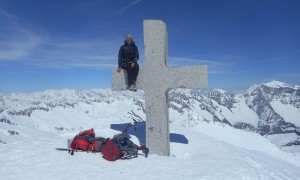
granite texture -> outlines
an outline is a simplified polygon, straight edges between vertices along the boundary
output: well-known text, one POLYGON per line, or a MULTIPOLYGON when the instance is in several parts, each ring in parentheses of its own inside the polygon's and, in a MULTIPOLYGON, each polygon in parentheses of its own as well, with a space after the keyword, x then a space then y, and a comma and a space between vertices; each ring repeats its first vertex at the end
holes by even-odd
MULTIPOLYGON (((168 100, 168 91, 172 88, 206 88, 208 85, 208 79, 207 66, 180 67, 178 68, 168 68, 167 63, 167 50, 168 46, 167 42, 167 31, 165 23, 159 20, 144 20, 144 42, 145 50, 144 54, 145 60, 144 67, 140 69, 137 81, 137 88, 145 90, 146 120, 146 143, 150 150, 150 154, 154 154, 168 156, 170 155, 169 117, 168 100)), ((113 91, 125 89, 126 85, 125 80, 124 73, 113 72, 112 79, 112 89, 113 91)))

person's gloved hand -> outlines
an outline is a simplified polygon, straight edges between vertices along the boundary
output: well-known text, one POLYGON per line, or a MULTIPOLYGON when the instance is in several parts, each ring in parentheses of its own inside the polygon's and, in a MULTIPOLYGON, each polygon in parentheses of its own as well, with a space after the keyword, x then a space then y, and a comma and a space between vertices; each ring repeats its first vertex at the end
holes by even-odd
POLYGON ((119 74, 122 70, 123 69, 119 67, 117 70, 117 71, 119 74))
POLYGON ((135 64, 136 63, 131 63, 131 68, 134 68, 135 64))

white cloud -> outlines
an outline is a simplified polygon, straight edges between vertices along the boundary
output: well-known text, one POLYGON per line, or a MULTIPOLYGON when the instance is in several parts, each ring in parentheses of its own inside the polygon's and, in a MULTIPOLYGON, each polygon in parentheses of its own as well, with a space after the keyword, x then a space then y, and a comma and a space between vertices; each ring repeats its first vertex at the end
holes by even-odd
POLYGON ((120 45, 119 42, 112 40, 108 41, 104 39, 84 40, 79 40, 51 37, 48 32, 37 32, 33 29, 29 29, 27 25, 23 26, 19 18, 14 15, 7 12, 0 8, 0 21, 4 22, 4 26, 0 26, 0 62, 10 61, 14 61, 17 63, 20 61, 31 66, 41 68, 74 68, 72 67, 81 68, 111 68, 117 66, 117 57, 118 49, 120 45))
POLYGON ((136 0, 132 2, 128 5, 123 8, 119 11, 117 12, 120 14, 121 14, 128 9, 140 2, 142 1, 140 0, 136 0))
POLYGON ((282 74, 278 76, 280 77, 291 78, 296 79, 300 79, 300 73, 285 73, 287 74, 282 74))
POLYGON ((38 52, 31 58, 30 63, 38 67, 43 68, 108 68, 117 67, 117 56, 119 45, 118 43, 110 42, 106 42, 105 40, 89 41, 78 41, 68 40, 50 39, 47 43, 47 48, 43 47, 39 48, 38 52))
POLYGON ((24 34, 24 33, 18 36, 22 36, 22 38, 14 38, 8 41, 1 41, 0 44, 0 62, 3 61, 19 60, 23 60, 24 58, 29 56, 33 50, 39 46, 40 46, 43 41, 42 39, 32 34, 26 33, 28 34, 24 34))
POLYGON ((30 31, 22 27, 20 23, 19 22, 19 18, 14 15, 9 13, 5 11, 0 7, 0 20, 4 23, 1 25, 0 32, 0 62, 3 61, 20 60, 29 55, 31 51, 32 50, 40 45, 40 44, 43 40, 30 31))
MULTIPOLYGON (((6 30, 0 27, 0 61, 16 61, 20 60, 29 65, 40 68, 113 68, 117 66, 117 57, 120 44, 120 40, 112 39, 106 41, 104 36, 102 39, 85 40, 81 40, 62 38, 52 36, 47 32, 37 32, 33 29, 29 29, 29 25, 22 26, 19 18, 12 14, 6 12, 0 8, 0 18, 4 18, 6 23, 6 30), (3 33, 7 33, 5 36, 1 35, 3 33)), ((232 63, 210 60, 193 58, 175 57, 169 57, 168 61, 171 67, 203 65, 208 65, 209 71, 210 74, 214 74, 227 72, 229 68, 233 65, 232 63)), ((136 0, 131 3, 120 11, 121 13, 140 2, 142 0, 136 0)), ((140 52, 141 56, 144 53, 140 52)))
POLYGON ((17 21, 19 18, 16 16, 10 13, 9 13, 6 11, 1 7, 0 8, 0 18, 7 19, 11 21, 12 22, 17 21))
POLYGON ((168 60, 169 66, 173 67, 188 66, 207 65, 208 67, 208 72, 211 74, 218 74, 226 72, 228 68, 229 68, 235 64, 227 62, 225 63, 219 61, 202 59, 191 58, 175 57, 169 57, 168 60))

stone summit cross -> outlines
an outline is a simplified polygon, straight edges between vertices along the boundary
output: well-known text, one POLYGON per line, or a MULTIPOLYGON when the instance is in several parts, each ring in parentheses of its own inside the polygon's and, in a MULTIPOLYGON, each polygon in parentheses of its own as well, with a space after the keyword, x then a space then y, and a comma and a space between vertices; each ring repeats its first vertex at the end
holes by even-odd
MULTIPOLYGON (((151 154, 154 154, 168 156, 170 155, 169 115, 168 100, 168 91, 172 88, 206 88, 208 84, 207 66, 179 67, 181 68, 168 68, 167 63, 167 31, 165 23, 159 20, 144 20, 144 42, 145 50, 144 55, 145 59, 144 66, 139 72, 138 78, 136 84, 138 89, 143 89, 145 93, 146 119, 146 144, 149 148, 151 154)), ((113 72, 112 77, 112 90, 114 91, 123 90, 126 86, 124 75, 126 76, 126 73, 121 73, 113 72)))

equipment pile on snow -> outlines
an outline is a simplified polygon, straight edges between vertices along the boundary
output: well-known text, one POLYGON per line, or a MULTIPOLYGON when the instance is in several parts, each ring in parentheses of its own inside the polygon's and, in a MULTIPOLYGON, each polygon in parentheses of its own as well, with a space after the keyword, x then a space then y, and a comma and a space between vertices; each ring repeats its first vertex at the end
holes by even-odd
POLYGON ((128 129, 136 126, 136 121, 134 121, 134 124, 130 124, 120 133, 116 135, 111 139, 110 138, 96 137, 95 133, 93 128, 88 130, 83 131, 78 134, 72 139, 68 139, 68 148, 66 149, 61 148, 57 148, 57 150, 67 150, 72 155, 74 155, 74 151, 84 151, 88 152, 90 151, 94 153, 101 152, 104 158, 109 161, 114 161, 118 159, 129 159, 134 158, 138 156, 138 150, 142 150, 146 158, 148 156, 149 150, 145 145, 141 146, 136 145, 130 140, 130 136, 128 133, 128 129))

